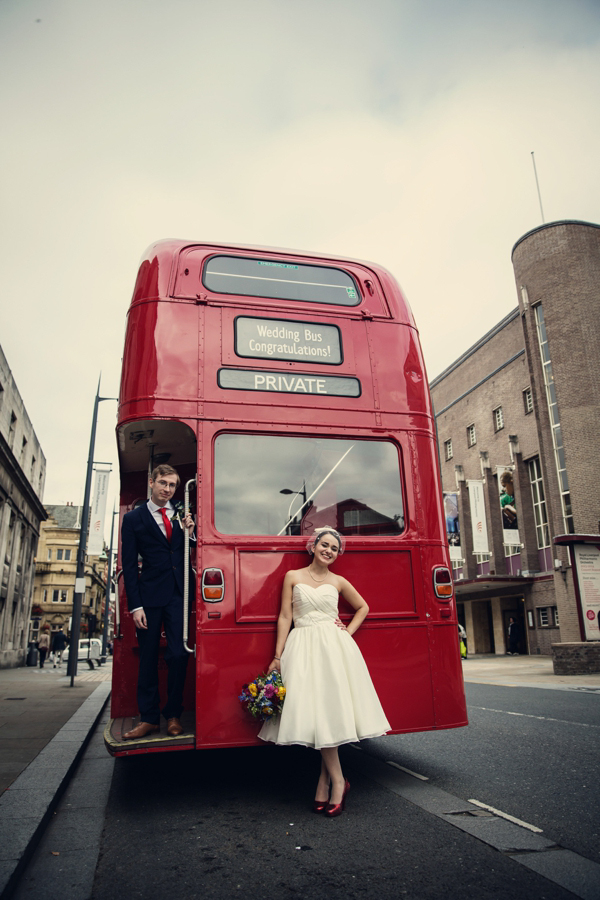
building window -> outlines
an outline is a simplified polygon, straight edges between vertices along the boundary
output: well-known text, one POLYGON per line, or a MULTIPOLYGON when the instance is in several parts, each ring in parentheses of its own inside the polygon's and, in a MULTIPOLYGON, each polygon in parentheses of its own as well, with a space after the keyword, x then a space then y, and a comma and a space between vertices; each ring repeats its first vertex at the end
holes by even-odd
POLYGON ((43 592, 43 603, 46 603, 47 601, 48 593, 47 589, 44 589, 43 592))
POLYGON ((12 410, 10 419, 9 432, 8 442, 11 450, 13 449, 16 431, 17 417, 12 410))
POLYGON ((52 602, 56 603, 59 602, 59 591, 58 589, 54 589, 52 593, 52 602))
POLYGON ((505 558, 507 558, 521 554, 521 545, 510 545, 504 544, 504 554, 505 558))
POLYGON ((538 615, 538 624, 542 627, 549 627, 549 607, 541 607, 537 609, 538 615))
POLYGON ((476 431, 475 426, 476 425, 472 424, 467 427, 467 439, 468 447, 473 447, 476 443, 476 431))
POLYGON ((445 459, 450 461, 453 457, 452 440, 450 439, 445 441, 444 445, 445 449, 445 459))
POLYGON ((550 546, 549 530, 544 490, 541 470, 539 458, 536 457, 528 462, 528 465, 536 528, 537 544, 539 550, 550 546))
POLYGON ((56 553, 56 557, 57 561, 59 561, 63 559, 63 549, 57 549, 56 553))
POLYGON ((476 553, 475 555, 477 564, 483 564, 488 562, 491 558, 491 552, 484 552, 482 553, 476 553))
POLYGON ((52 549, 50 548, 48 548, 47 553, 47 559, 50 561, 52 558, 52 549))
POLYGON ((560 626, 559 625, 559 618, 558 611, 557 607, 552 607, 553 625, 556 627, 560 626))
POLYGON ((523 391, 523 396, 524 410, 525 414, 533 413, 533 403, 532 392, 530 387, 529 387, 523 391))
POLYGON ((67 602, 68 598, 68 591, 63 589, 60 593, 60 602, 65 603, 67 602))
POLYGON ((26 456, 27 442, 28 444, 26 437, 22 437, 22 445, 20 459, 22 469, 23 469, 26 456))
POLYGON ((30 478, 33 479, 36 461, 36 460, 35 456, 32 456, 30 472, 30 478))
POLYGON ((65 549, 64 554, 64 560, 66 561, 70 561, 71 557, 71 550, 69 549, 65 549))
POLYGON ((546 394, 554 451, 560 491, 565 532, 570 534, 574 534, 574 526, 565 456, 552 366, 550 356, 548 339, 542 305, 540 304, 535 307, 535 314, 542 369, 543 369, 546 394))
POLYGON ((502 407, 500 406, 493 410, 494 424, 494 429, 496 433, 504 428, 504 423, 502 407))

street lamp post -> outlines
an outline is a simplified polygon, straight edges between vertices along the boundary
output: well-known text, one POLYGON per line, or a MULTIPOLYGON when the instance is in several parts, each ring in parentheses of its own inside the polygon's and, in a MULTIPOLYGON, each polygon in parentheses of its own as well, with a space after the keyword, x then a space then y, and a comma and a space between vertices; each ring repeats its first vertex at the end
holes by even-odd
POLYGON ((67 674, 71 677, 71 687, 74 687, 74 679, 77 672, 77 666, 82 605, 85 594, 85 563, 88 527, 89 523, 89 509, 96 431, 99 402, 118 398, 99 397, 100 382, 99 378, 93 413, 84 495, 79 545, 77 556, 77 565, 71 629, 71 636, 69 648, 69 658, 67 674))
MULTIPOLYGON (((302 490, 294 491, 288 488, 280 490, 280 493, 284 495, 293 495, 293 496, 288 509, 288 523, 291 516, 291 510, 293 502, 295 496, 301 496, 303 500, 303 503, 299 510, 302 511, 306 505, 307 494, 306 493, 306 484, 304 480, 303 483, 302 490)), ((291 523, 287 526, 290 530, 290 534, 292 534, 292 527, 291 523)))
POLYGON ((106 663, 107 653, 109 612, 112 582, 112 569, 114 538, 114 522, 115 518, 118 514, 118 510, 113 509, 111 527, 110 547, 108 557, 108 562, 106 588, 104 617, 103 628, 103 637, 101 663, 106 663))

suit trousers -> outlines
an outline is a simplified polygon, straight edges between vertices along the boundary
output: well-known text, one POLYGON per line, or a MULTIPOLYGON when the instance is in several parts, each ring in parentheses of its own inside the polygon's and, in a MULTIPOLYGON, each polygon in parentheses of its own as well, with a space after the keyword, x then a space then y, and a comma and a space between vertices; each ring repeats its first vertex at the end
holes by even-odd
POLYGON ((144 607, 148 629, 137 629, 137 636, 140 649, 140 659, 137 694, 138 705, 141 721, 158 725, 160 721, 160 703, 158 670, 160 637, 164 625, 167 642, 164 658, 168 668, 167 691, 167 700, 161 714, 167 719, 181 716, 183 709, 183 693, 189 655, 183 646, 183 596, 176 592, 167 605, 159 607, 144 607))

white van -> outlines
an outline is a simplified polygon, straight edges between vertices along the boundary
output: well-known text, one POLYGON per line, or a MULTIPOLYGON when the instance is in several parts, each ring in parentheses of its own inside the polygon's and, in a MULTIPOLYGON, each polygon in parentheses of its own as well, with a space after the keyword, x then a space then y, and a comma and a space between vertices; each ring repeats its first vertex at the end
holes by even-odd
MULTIPOLYGON (((88 659, 95 660, 99 660, 102 653, 102 642, 98 639, 93 638, 91 639, 79 639, 78 657, 78 661, 84 661, 88 659)), ((69 645, 67 645, 63 654, 63 660, 68 660, 69 656, 69 645)))

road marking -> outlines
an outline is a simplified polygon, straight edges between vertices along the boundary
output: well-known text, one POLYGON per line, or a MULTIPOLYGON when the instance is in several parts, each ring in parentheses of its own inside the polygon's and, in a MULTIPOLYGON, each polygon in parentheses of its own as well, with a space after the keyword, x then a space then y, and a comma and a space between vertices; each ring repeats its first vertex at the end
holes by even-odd
POLYGON ((498 816, 527 829, 535 833, 543 833, 543 830, 537 827, 497 809, 491 806, 471 798, 468 802, 491 812, 498 816))
POLYGON ((429 781, 429 778, 413 771, 400 765, 395 762, 390 760, 386 760, 386 764, 394 767, 420 780, 425 781, 429 781))
POLYGON ((530 718, 538 720, 554 722, 570 725, 576 725, 582 727, 600 729, 600 725, 562 720, 556 718, 523 713, 496 709, 476 706, 471 706, 468 708, 499 713, 514 716, 530 718))

